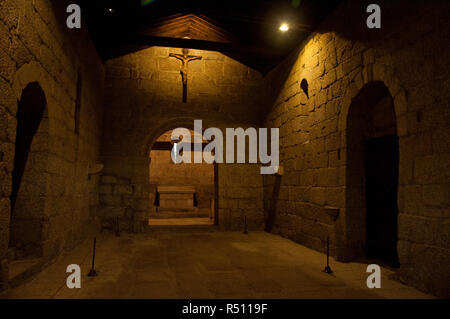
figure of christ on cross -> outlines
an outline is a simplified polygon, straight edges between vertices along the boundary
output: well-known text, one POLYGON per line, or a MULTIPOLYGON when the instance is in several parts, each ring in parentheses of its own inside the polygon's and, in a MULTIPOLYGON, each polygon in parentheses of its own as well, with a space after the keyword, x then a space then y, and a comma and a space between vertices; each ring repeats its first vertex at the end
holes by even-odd
POLYGON ((169 55, 170 57, 174 57, 181 61, 182 63, 181 69, 180 72, 182 76, 183 90, 183 103, 187 103, 187 91, 188 69, 188 63, 191 61, 197 60, 201 60, 203 58, 200 56, 194 56, 188 55, 188 49, 183 49, 183 54, 178 54, 170 53, 169 55))

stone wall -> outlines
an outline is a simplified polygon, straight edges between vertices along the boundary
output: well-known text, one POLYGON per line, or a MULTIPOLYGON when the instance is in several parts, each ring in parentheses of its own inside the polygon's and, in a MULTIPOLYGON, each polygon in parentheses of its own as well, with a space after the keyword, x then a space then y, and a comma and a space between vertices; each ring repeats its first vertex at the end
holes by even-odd
MULTIPOLYGON (((202 60, 193 61, 189 63, 187 91, 187 103, 182 103, 182 93, 181 62, 175 58, 169 57, 170 53, 180 54, 182 50, 176 48, 153 47, 106 61, 104 131, 102 149, 102 157, 105 164, 104 175, 127 179, 133 188, 133 209, 136 220, 135 229, 141 229, 141 225, 146 223, 150 206, 149 197, 149 152, 154 142, 164 132, 180 127, 193 129, 194 119, 203 119, 203 130, 210 127, 229 128, 254 126, 262 120, 260 110, 262 77, 259 73, 220 53, 196 50, 189 50, 190 55, 202 56, 202 60)), ((224 208, 229 206, 221 199, 231 197, 226 188, 246 190, 238 196, 246 196, 248 207, 255 211, 253 199, 260 196, 255 193, 262 193, 262 180, 259 170, 246 169, 247 165, 225 165, 220 165, 217 184, 219 197, 217 205, 224 208), (239 178, 241 174, 249 175, 252 171, 255 175, 253 179, 239 178)), ((227 211, 227 218, 219 216, 219 226, 222 220, 234 219, 241 220, 241 211, 246 203, 241 200, 240 209, 227 211)), ((124 207, 125 203, 117 203, 111 198, 103 203, 108 207, 124 207)), ((231 222, 220 225, 235 228, 243 222, 231 222)), ((262 228, 262 218, 258 217, 258 227, 262 228)), ((123 221, 123 225, 130 225, 130 221, 123 221)), ((262 210, 258 210, 259 216, 262 216, 262 210)))
MULTIPOLYGON (((46 259, 53 257, 66 247, 70 247, 85 235, 90 228, 90 205, 96 205, 95 177, 88 178, 88 167, 98 161, 99 142, 101 129, 104 74, 102 64, 85 29, 74 31, 67 29, 65 22, 66 17, 65 8, 55 1, 43 0, 5 0, 0 2, 0 183, 0 265, 7 265, 4 259, 8 249, 10 226, 10 200, 16 131, 16 114, 19 100, 25 87, 30 83, 37 82, 44 92, 46 101, 46 121, 48 125, 48 143, 41 143, 42 151, 48 157, 47 163, 39 162, 41 174, 47 179, 46 188, 40 189, 41 195, 36 203, 30 203, 29 210, 39 209, 33 205, 44 207, 39 226, 42 230, 43 250, 42 256, 46 259), (82 86, 79 97, 80 113, 80 124, 78 134, 75 133, 75 108, 77 96, 77 81, 82 86)), ((13 254, 8 254, 8 258, 15 258, 13 254)), ((24 237, 28 230, 22 229, 24 237)), ((0 273, 7 273, 4 269, 0 269, 0 273)))
MULTIPOLYGON (((424 291, 448 297, 450 250, 449 176, 450 92, 448 77, 450 73, 449 44, 444 39, 449 38, 448 19, 449 3, 444 1, 423 2, 381 1, 382 13, 382 30, 368 30, 365 25, 366 16, 364 4, 359 7, 352 1, 345 1, 295 52, 264 79, 266 87, 266 126, 280 127, 281 160, 286 172, 281 181, 274 232, 321 251, 325 249, 326 236, 330 237, 333 254, 344 261, 356 257, 354 246, 362 243, 352 242, 353 224, 347 209, 353 199, 349 196, 347 185, 350 172, 347 160, 347 116, 353 100, 366 84, 377 81, 382 82, 389 91, 394 103, 397 131, 400 141, 398 204, 398 250, 400 261, 399 278, 424 291), (330 223, 327 211, 330 207, 339 208, 337 221, 330 223), (301 87, 302 78, 308 82, 308 96, 301 87)), ((273 191, 274 177, 267 177, 265 181, 265 207, 269 206, 269 199, 273 191)), ((362 221, 365 217, 355 216, 362 221)))
POLYGON ((247 220, 247 226, 249 230, 262 230, 264 226, 263 201, 263 190, 262 185, 263 177, 260 173, 260 165, 254 164, 218 164, 218 223, 222 230, 243 230, 245 219, 247 220))

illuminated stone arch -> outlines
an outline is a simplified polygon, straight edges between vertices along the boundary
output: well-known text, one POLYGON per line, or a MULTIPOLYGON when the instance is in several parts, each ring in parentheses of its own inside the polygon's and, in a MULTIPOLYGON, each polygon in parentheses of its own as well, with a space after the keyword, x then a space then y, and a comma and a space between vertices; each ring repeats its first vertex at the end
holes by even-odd
POLYGON ((341 107, 339 115, 338 132, 345 132, 347 128, 347 119, 351 104, 353 100, 364 86, 372 82, 383 82, 388 89, 393 99, 397 122, 398 136, 407 136, 406 116, 407 108, 407 97, 406 92, 401 85, 399 80, 395 75, 392 69, 387 66, 379 64, 372 64, 366 66, 352 78, 341 103, 341 107))
MULTIPOLYGON (((140 156, 146 155, 147 160, 147 164, 144 169, 142 166, 142 176, 150 176, 150 157, 149 155, 153 145, 158 138, 163 134, 171 130, 178 128, 185 128, 190 130, 194 130, 194 120, 198 120, 198 118, 190 117, 176 117, 165 121, 159 125, 152 128, 147 136, 143 145, 140 150, 140 156)), ((217 224, 218 222, 218 171, 219 173, 218 166, 220 164, 214 164, 215 190, 215 220, 217 224)), ((207 121, 203 121, 203 130, 210 127, 208 125, 209 121, 205 120, 207 121)), ((150 191, 149 187, 148 178, 143 182, 147 185, 144 186, 150 191)), ((149 202, 149 206, 153 204, 149 202)), ((150 208, 149 213, 150 215, 150 208)))
POLYGON ((144 156, 148 156, 150 150, 157 139, 164 133, 172 129, 178 128, 180 127, 190 129, 194 129, 194 122, 195 118, 181 117, 180 118, 176 118, 168 120, 164 122, 157 126, 153 127, 149 133, 146 138, 143 146, 140 151, 140 155, 144 156))

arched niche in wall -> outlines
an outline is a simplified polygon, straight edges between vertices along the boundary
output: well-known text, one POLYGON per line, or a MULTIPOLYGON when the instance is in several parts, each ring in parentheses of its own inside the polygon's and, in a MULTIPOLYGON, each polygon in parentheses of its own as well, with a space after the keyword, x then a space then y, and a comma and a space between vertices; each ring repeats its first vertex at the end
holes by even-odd
POLYGON ((15 259, 24 259, 41 257, 43 253, 43 240, 45 209, 49 174, 48 169, 49 131, 49 126, 46 96, 38 82, 32 82, 25 86, 18 104, 14 167, 12 175, 11 209, 10 232, 9 246, 14 250, 15 259))
POLYGON ((393 99, 387 87, 380 81, 373 81, 365 85, 353 99, 347 116, 346 144, 347 148, 346 193, 346 221, 347 243, 355 256, 365 256, 386 262, 393 266, 398 266, 397 241, 397 224, 398 210, 397 201, 399 169, 399 141, 397 131, 396 117, 393 99))

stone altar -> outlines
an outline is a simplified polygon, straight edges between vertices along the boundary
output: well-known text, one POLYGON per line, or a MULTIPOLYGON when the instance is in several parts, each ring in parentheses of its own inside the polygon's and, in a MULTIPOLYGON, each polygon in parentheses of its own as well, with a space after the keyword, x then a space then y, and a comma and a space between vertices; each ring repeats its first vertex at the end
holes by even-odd
POLYGON ((194 202, 194 198, 195 188, 191 186, 158 186, 157 191, 160 197, 159 200, 160 204, 156 211, 195 211, 194 202))

